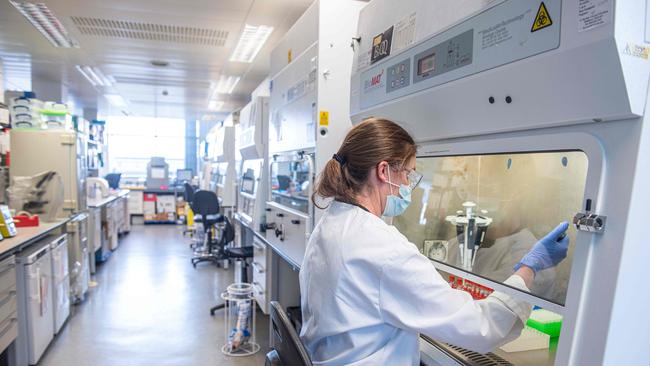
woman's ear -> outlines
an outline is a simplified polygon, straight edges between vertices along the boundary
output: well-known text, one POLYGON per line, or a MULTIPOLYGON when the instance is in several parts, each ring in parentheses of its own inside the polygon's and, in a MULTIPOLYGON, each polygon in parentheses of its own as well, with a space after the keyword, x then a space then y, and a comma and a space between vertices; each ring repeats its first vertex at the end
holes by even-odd
POLYGON ((389 175, 388 169, 390 168, 388 162, 384 161, 381 161, 377 166, 376 173, 378 181, 384 183, 389 181, 389 175))

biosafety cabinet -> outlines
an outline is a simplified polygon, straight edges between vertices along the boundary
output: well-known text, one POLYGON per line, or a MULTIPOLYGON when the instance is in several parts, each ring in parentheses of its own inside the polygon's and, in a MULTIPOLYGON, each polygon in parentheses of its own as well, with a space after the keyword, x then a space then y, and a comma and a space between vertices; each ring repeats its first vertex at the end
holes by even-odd
POLYGON ((261 230, 265 222, 264 205, 268 196, 268 97, 256 97, 240 111, 240 127, 239 140, 242 163, 241 174, 239 180, 238 212, 242 221, 254 230, 261 230))
POLYGON ((514 349, 537 344, 532 350, 515 352, 508 345, 484 356, 435 341, 435 334, 421 339, 422 362, 431 365, 474 364, 560 365, 647 364, 650 357, 647 309, 650 292, 641 290, 650 256, 645 216, 650 200, 650 133, 647 118, 650 43, 647 2, 602 0, 416 1, 373 0, 360 12, 351 81, 350 112, 354 124, 370 116, 389 118, 410 131, 419 144, 417 170, 425 175, 407 212, 392 223, 422 250, 451 285, 481 299, 496 289, 551 312, 562 322, 558 338, 542 339, 528 327, 514 349), (503 285, 513 267, 534 243, 562 221, 571 222, 569 255, 558 267, 539 272, 529 293, 503 285))
POLYGON ((242 160, 237 202, 238 206, 235 221, 240 240, 239 244, 243 246, 253 245, 254 249, 252 268, 252 278, 248 279, 252 284, 255 298, 260 308, 264 313, 268 313, 268 303, 271 278, 271 250, 264 241, 259 239, 258 234, 265 232, 266 211, 265 207, 268 196, 268 180, 269 174, 268 141, 269 107, 268 100, 270 82, 266 79, 252 94, 252 101, 240 110, 240 122, 238 132, 238 145, 242 160))
POLYGON ((217 126, 211 131, 209 139, 212 142, 214 159, 212 165, 211 189, 219 196, 221 207, 232 209, 236 207, 237 172, 236 161, 236 151, 235 142, 236 138, 235 125, 238 121, 238 114, 230 114, 222 125, 217 126))
POLYGON ((318 172, 337 150, 345 135, 351 126, 347 93, 353 52, 350 43, 355 32, 358 12, 366 3, 361 1, 330 0, 314 2, 288 32, 272 52, 270 70, 271 82, 269 140, 270 168, 270 193, 266 216, 267 239, 279 248, 288 261, 298 266, 302 263, 306 242, 321 212, 315 209, 310 201, 314 180, 318 172))

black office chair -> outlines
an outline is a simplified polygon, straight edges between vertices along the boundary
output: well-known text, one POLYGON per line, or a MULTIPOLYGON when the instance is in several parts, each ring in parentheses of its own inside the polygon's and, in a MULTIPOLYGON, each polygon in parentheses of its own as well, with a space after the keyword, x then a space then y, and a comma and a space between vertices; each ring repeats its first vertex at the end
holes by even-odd
POLYGON ((265 362, 265 366, 282 366, 286 365, 295 366, 311 366, 312 364, 307 351, 300 339, 298 334, 291 324, 287 315, 284 311, 279 303, 271 300, 270 305, 271 333, 273 347, 275 348, 266 354, 265 362))
POLYGON ((289 189, 291 185, 292 180, 291 177, 284 175, 278 175, 277 178, 278 182, 279 190, 285 191, 289 189))
POLYGON ((205 262, 212 262, 219 265, 219 261, 224 259, 222 250, 214 252, 213 247, 216 242, 212 236, 212 232, 213 226, 219 223, 223 223, 225 218, 220 213, 220 208, 218 199, 215 193, 210 191, 200 190, 194 193, 193 199, 191 207, 196 214, 201 216, 204 238, 203 242, 204 244, 201 252, 197 252, 191 260, 192 264, 195 268, 198 263, 205 262))
POLYGON ((121 173, 110 173, 105 176, 105 178, 109 185, 109 188, 114 189, 118 189, 121 178, 121 173))
POLYGON ((192 185, 186 182, 185 184, 184 182, 184 190, 183 197, 186 202, 190 204, 190 208, 191 207, 194 200, 195 189, 192 185))
MULTIPOLYGON (((242 275, 241 282, 248 283, 248 269, 249 265, 247 259, 253 258, 254 252, 254 247, 252 246, 233 247, 229 246, 235 239, 235 232, 234 228, 228 219, 229 218, 224 218, 224 226, 221 239, 218 245, 218 253, 222 255, 226 259, 238 261, 242 262, 242 275)), ((210 309, 210 314, 213 316, 215 312, 225 307, 225 303, 214 306, 210 309)))

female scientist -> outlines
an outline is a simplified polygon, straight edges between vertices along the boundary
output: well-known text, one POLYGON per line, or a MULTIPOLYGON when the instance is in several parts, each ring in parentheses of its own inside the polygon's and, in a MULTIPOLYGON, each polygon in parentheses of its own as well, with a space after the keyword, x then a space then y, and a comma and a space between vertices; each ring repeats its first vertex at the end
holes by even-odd
MULTIPOLYGON (((301 337, 315 365, 419 365, 419 333, 436 340, 485 353, 517 337, 530 313, 530 305, 497 291, 484 300, 474 301, 468 293, 451 288, 428 259, 394 227, 383 222, 381 216, 393 217, 402 214, 410 203, 411 192, 423 176, 415 171, 416 144, 408 133, 392 121, 374 118, 365 121, 351 129, 338 151, 326 165, 318 180, 312 200, 322 206, 323 199, 333 199, 311 235, 300 272, 303 322, 301 337)), ((563 235, 569 224, 564 223, 533 246, 532 250, 516 265, 514 274, 504 282, 508 285, 528 290, 536 272, 556 265, 566 256, 569 240, 563 235)))

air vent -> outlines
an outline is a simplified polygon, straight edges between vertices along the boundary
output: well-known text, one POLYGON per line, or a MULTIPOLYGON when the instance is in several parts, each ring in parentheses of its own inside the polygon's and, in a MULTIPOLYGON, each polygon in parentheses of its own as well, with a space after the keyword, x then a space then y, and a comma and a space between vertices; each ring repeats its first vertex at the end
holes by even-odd
POLYGON ((428 337, 422 336, 425 340, 451 358, 466 366, 513 366, 513 364, 499 356, 493 353, 489 353, 483 354, 472 351, 456 346, 435 341, 428 337))
POLYGON ((210 29, 171 25, 95 18, 72 16, 72 21, 83 35, 105 37, 151 41, 169 42, 223 47, 229 34, 227 30, 210 29))
POLYGON ((458 358, 463 360, 466 365, 477 366, 513 366, 513 364, 507 361, 494 353, 490 353, 482 354, 459 347, 447 344, 445 345, 448 351, 453 354, 458 358))

